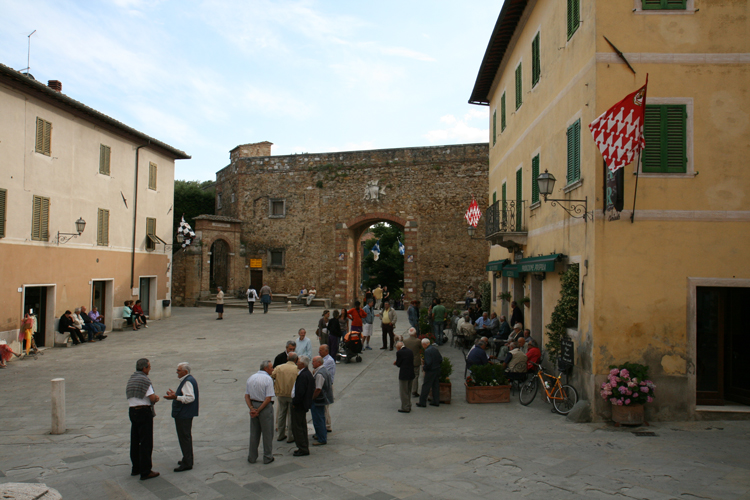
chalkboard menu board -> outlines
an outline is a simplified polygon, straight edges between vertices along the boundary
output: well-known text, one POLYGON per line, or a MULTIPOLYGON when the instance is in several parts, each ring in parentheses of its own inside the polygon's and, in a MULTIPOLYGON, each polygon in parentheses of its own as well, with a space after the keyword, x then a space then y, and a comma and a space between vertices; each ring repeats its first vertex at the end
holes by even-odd
POLYGON ((567 365, 567 367, 572 367, 574 364, 574 342, 571 340, 566 338, 561 340, 561 353, 560 360, 562 364, 567 365))

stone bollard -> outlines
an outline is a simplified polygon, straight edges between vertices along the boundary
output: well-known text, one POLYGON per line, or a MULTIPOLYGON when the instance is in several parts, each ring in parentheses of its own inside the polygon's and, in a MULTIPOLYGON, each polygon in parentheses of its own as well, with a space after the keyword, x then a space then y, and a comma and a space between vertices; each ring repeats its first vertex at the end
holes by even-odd
POLYGON ((51 394, 52 410, 52 423, 51 434, 62 434, 66 432, 65 419, 66 415, 65 404, 65 379, 61 378, 57 378, 51 380, 52 386, 51 394))
POLYGON ((293 302, 289 301, 287 303, 287 311, 292 311, 292 303, 293 302))

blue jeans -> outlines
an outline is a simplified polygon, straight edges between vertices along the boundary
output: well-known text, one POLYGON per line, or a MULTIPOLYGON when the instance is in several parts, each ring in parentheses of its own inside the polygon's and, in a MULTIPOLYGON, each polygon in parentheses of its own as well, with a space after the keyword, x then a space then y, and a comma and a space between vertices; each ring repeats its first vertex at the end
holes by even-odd
POLYGON ((322 443, 327 443, 327 432, 325 420, 325 406, 319 406, 313 403, 311 407, 312 420, 314 425, 315 433, 317 436, 317 440, 322 443))
POLYGON ((442 344, 443 342, 443 336, 444 322, 441 322, 437 323, 437 322, 433 324, 433 332, 435 337, 438 344, 442 344))
POLYGON ((89 341, 93 340, 94 335, 97 335, 101 332, 99 332, 97 327, 95 327, 93 323, 86 323, 83 327, 84 331, 88 332, 88 339, 89 341))

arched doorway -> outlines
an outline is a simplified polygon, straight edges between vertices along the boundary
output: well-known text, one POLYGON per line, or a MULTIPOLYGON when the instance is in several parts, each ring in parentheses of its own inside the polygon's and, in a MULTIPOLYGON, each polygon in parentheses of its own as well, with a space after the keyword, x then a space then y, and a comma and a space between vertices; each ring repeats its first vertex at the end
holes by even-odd
POLYGON ((228 283, 229 259, 229 246, 225 240, 217 239, 210 247, 211 256, 210 257, 210 290, 215 291, 220 285, 226 292, 228 283))

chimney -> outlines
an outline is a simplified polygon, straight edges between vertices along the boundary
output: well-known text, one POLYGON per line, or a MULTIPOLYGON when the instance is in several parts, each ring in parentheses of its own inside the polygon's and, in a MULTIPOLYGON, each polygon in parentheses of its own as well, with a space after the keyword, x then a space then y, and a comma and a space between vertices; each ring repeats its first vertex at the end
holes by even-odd
POLYGON ((62 84, 60 81, 56 80, 49 80, 48 83, 48 87, 58 92, 62 92, 62 84))

